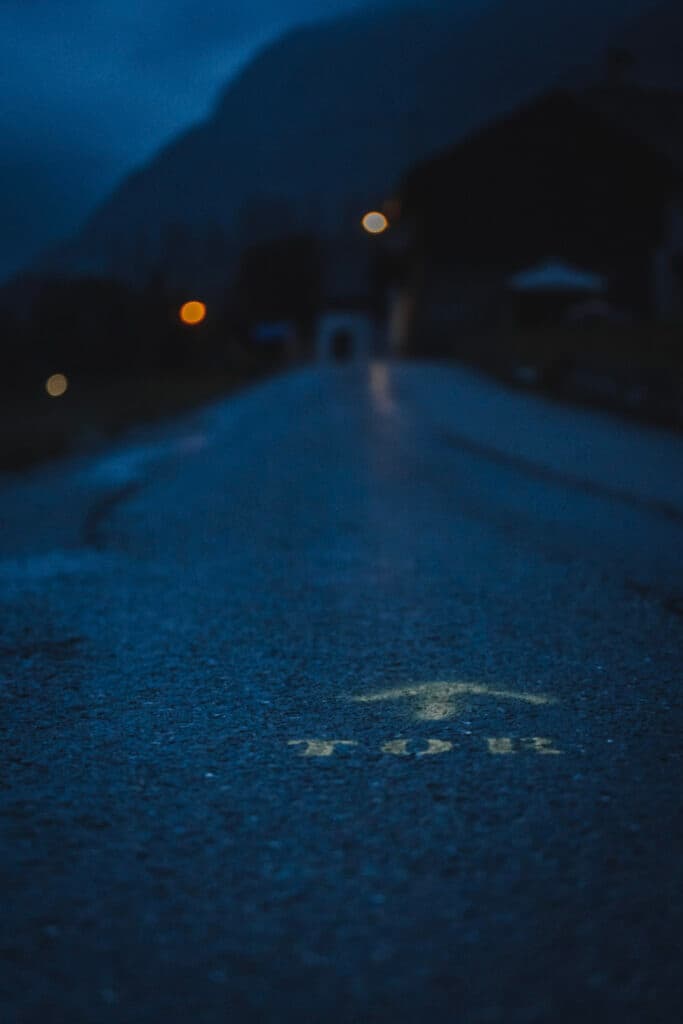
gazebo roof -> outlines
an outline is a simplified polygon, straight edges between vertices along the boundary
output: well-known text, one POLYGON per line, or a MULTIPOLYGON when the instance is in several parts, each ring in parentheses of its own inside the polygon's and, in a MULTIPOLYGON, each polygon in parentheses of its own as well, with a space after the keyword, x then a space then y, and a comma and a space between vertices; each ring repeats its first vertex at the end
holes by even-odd
POLYGON ((546 262, 513 275, 508 281, 508 285, 515 291, 537 292, 539 291, 568 292, 599 294, 605 292, 607 285, 606 280, 600 275, 559 262, 546 262))

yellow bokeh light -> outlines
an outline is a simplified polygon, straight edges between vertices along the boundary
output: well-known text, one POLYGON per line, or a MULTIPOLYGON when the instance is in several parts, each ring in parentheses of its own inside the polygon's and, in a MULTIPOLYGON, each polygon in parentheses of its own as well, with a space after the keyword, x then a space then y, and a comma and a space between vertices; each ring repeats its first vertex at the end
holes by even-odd
POLYGON ((45 383, 45 390, 50 397, 60 397, 65 394, 69 386, 68 381, 65 375, 58 373, 50 376, 45 383))
POLYGON ((389 222, 386 216, 382 213, 378 211, 371 211, 365 215, 362 221, 363 228, 367 233, 375 235, 381 234, 387 230, 389 226, 389 222))
POLYGON ((180 310, 180 317, 183 323, 194 326, 203 322, 207 314, 207 309, 205 304, 200 301, 193 300, 185 303, 180 310))

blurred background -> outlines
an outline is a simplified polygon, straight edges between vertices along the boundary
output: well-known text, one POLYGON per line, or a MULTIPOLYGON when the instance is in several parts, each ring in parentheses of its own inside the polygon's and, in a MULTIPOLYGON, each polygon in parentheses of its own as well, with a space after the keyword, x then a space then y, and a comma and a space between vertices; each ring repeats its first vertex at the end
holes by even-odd
POLYGON ((523 388, 669 426, 683 424, 683 8, 678 0, 328 0, 323 13, 315 0, 253 0, 249 3, 125 0, 115 5, 81 0, 0 0, 3 75, 0 250, 0 326, 4 364, 0 382, 0 469, 20 470, 59 452, 87 449, 131 425, 168 415, 300 362, 383 358, 460 360, 523 388))

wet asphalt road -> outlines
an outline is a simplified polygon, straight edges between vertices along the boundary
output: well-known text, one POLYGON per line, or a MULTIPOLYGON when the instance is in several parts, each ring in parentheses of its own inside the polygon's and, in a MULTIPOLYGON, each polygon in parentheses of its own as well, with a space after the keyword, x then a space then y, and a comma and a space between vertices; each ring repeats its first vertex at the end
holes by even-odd
POLYGON ((0 495, 3 909, 0 922, 2 1024, 212 1024, 220 1022, 543 1024, 583 1021, 677 1024, 682 1019, 681 634, 683 611, 683 447, 678 438, 504 391, 461 370, 375 366, 301 371, 92 457, 65 461, 4 483, 0 495))

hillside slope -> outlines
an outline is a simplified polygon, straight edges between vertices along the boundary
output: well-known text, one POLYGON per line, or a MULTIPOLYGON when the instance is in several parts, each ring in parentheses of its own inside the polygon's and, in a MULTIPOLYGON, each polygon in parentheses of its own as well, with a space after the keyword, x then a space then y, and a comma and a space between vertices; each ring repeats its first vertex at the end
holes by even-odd
POLYGON ((657 5, 650 0, 577 0, 570 5, 538 0, 501 0, 478 14, 457 12, 445 4, 418 9, 381 10, 327 22, 295 31, 261 53, 238 79, 227 87, 210 118, 171 142, 151 163, 129 177, 94 213, 76 239, 51 254, 48 265, 74 272, 102 272, 138 279, 157 267, 188 283, 204 281, 209 268, 221 276, 245 242, 296 229, 314 228, 333 234, 367 205, 380 202, 407 167, 550 84, 577 62, 594 60, 624 22, 657 5))

